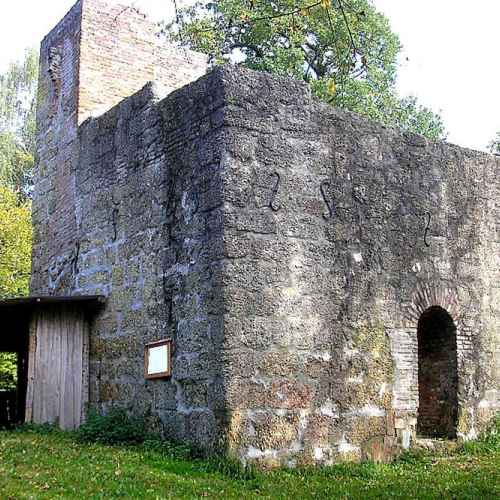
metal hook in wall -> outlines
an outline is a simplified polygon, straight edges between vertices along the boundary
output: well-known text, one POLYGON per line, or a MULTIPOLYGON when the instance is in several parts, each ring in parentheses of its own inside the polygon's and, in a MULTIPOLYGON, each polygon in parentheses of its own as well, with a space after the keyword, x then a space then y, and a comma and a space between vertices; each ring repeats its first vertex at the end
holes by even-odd
POLYGON ((277 212, 281 209, 281 205, 275 206, 275 200, 278 194, 281 180, 279 173, 275 172, 270 175, 274 177, 275 177, 276 181, 272 191, 272 195, 269 203, 269 207, 273 212, 277 212))
POLYGON ((322 216, 325 220, 328 220, 334 217, 335 211, 333 200, 332 200, 331 204, 328 200, 326 189, 330 188, 331 185, 329 181, 323 181, 320 186, 320 190, 324 201, 328 209, 328 214, 323 213, 322 216))
POLYGON ((431 216, 431 214, 430 213, 426 213, 425 216, 427 217, 427 221, 426 226, 424 233, 424 242, 427 247, 430 247, 431 245, 427 240, 428 235, 430 230, 431 216))

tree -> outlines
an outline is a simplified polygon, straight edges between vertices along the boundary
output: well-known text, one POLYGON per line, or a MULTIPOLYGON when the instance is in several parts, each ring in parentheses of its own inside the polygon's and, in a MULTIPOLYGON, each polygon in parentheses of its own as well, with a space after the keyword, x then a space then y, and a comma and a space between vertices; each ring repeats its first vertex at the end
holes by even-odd
POLYGON ((219 0, 212 2, 199 2, 190 7, 178 10, 175 21, 164 26, 164 32, 173 40, 185 46, 209 54, 212 65, 238 61, 251 68, 303 79, 309 83, 317 96, 331 104, 349 109, 391 126, 422 134, 433 139, 444 138, 444 128, 441 116, 419 105, 415 98, 398 98, 395 89, 398 56, 401 47, 398 37, 391 30, 387 18, 377 11, 369 0, 219 0))
MULTIPOLYGON (((0 187, 0 298, 15 296, 26 295, 28 290, 31 262, 31 247, 32 235, 31 230, 30 207, 29 202, 20 203, 17 194, 4 187, 0 187)), ((0 353, 0 390, 9 390, 16 388, 17 372, 16 355, 11 353, 0 353)))
POLYGON ((12 353, 8 353, 0 352, 0 391, 5 390, 15 390, 17 383, 17 363, 16 354, 12 353))
POLYGON ((0 185, 15 191, 22 198, 28 197, 32 189, 33 168, 36 144, 36 126, 35 122, 36 106, 36 96, 38 72, 38 56, 34 50, 28 50, 23 61, 11 63, 6 72, 0 75, 0 185))
POLYGON ((20 203, 15 193, 4 187, 0 187, 0 298, 26 295, 28 291, 31 263, 31 249, 32 237, 30 203, 26 202, 20 203))
POLYGON ((497 154, 500 155, 500 132, 497 132, 496 137, 492 140, 488 146, 489 151, 493 154, 497 154))
MULTIPOLYGON (((26 199, 31 193, 32 177, 35 149, 35 124, 36 94, 38 67, 38 58, 35 50, 26 51, 24 62, 12 63, 4 74, 0 74, 0 298, 24 295, 28 294, 28 289, 31 261, 31 229, 30 206, 26 199)), ((17 358, 15 353, 0 353, 0 390, 12 390, 16 388, 17 380, 17 358)))

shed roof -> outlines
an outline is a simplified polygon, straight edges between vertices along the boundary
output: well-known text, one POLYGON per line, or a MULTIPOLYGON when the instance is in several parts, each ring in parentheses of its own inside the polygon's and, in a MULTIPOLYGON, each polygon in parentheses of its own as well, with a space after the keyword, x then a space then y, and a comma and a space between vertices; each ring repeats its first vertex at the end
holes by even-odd
POLYGON ((103 295, 90 295, 88 296, 35 296, 16 298, 6 299, 0 301, 0 311, 8 309, 12 310, 13 309, 31 309, 36 306, 66 304, 78 304, 86 308, 96 308, 101 306, 105 303, 106 299, 103 295))
POLYGON ((0 300, 0 352, 17 352, 26 347, 30 319, 35 309, 60 305, 72 305, 83 308, 86 314, 92 314, 101 306, 105 303, 105 297, 96 295, 94 296, 71 296, 73 297, 39 296, 25 297, 0 300))

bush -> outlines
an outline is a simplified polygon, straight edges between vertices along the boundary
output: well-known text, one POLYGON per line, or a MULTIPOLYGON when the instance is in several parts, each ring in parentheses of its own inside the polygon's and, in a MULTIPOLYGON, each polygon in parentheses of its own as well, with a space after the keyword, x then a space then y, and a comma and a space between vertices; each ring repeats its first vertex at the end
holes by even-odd
POLYGON ((16 390, 17 386, 17 355, 14 353, 10 353, 0 352, 0 391, 4 390, 5 391, 16 390))
POLYGON ((460 452, 466 454, 475 455, 489 453, 494 453, 500 451, 500 413, 498 413, 486 430, 475 440, 466 442, 463 443, 460 449, 460 452))
POLYGON ((169 459, 182 460, 188 460, 192 458, 192 449, 187 445, 164 440, 157 437, 150 437, 144 441, 144 447, 146 450, 162 456, 169 459))
POLYGON ((113 408, 106 414, 101 414, 95 411, 90 412, 85 423, 78 429, 77 434, 78 439, 82 442, 93 443, 97 443, 109 445, 124 444, 139 444, 144 442, 148 436, 146 430, 145 420, 142 418, 129 416, 125 410, 120 408, 113 408))
POLYGON ((425 449, 419 448, 411 448, 413 449, 403 451, 393 462, 394 464, 417 465, 427 465, 432 463, 434 455, 431 451, 425 449))
POLYGON ((251 481, 259 477, 259 473, 255 466, 251 464, 242 464, 238 459, 220 454, 222 455, 215 455, 208 458, 201 462, 201 469, 209 473, 218 473, 230 479, 244 481, 251 481))
POLYGON ((21 433, 31 433, 41 435, 58 434, 62 434, 66 431, 63 431, 55 424, 46 423, 42 424, 27 423, 23 423, 15 428, 12 432, 21 433))

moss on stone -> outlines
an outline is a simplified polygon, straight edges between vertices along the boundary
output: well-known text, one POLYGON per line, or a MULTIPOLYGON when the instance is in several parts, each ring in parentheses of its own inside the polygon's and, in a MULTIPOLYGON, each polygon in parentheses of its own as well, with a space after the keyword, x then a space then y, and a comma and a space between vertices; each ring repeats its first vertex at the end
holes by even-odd
POLYGON ((383 384, 392 384, 394 377, 394 371, 389 339, 383 326, 379 325, 371 326, 367 324, 355 329, 352 336, 352 347, 358 352, 352 358, 346 378, 348 382, 346 387, 347 397, 345 402, 351 409, 364 407, 366 405, 375 405, 387 410, 391 408, 392 400, 392 391, 384 390, 383 384), (360 379, 360 383, 354 383, 348 381, 356 378, 360 379))

